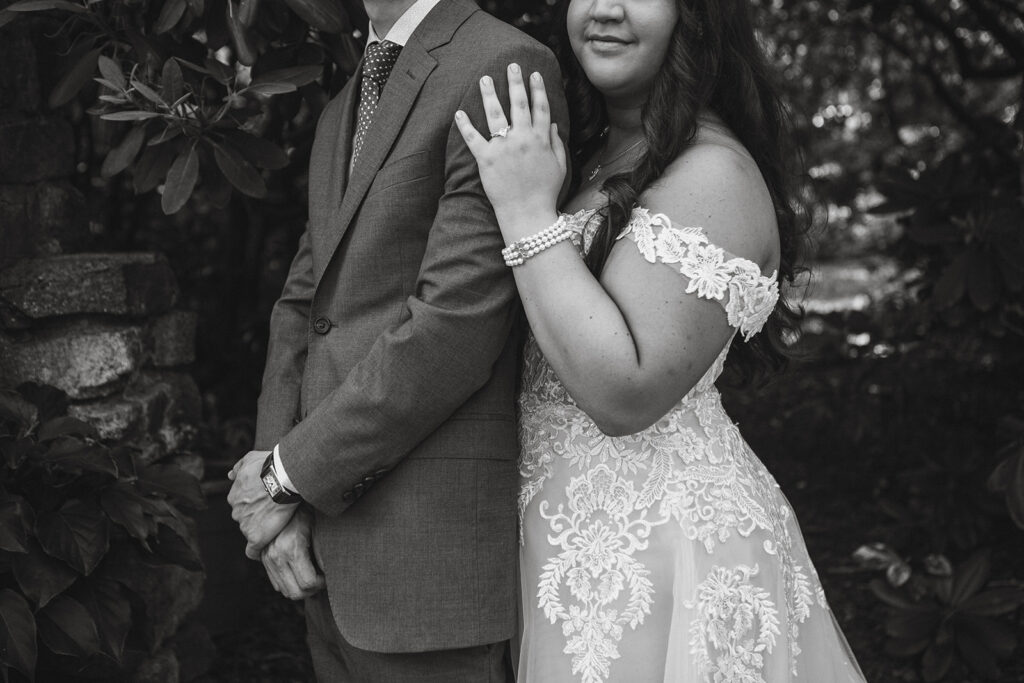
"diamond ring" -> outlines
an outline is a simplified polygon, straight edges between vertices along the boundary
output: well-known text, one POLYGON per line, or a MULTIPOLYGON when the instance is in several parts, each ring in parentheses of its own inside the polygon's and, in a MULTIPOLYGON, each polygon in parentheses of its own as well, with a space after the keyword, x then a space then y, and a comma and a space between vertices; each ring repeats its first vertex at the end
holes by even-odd
POLYGON ((491 138, 501 137, 502 138, 506 137, 511 128, 511 125, 507 125, 502 128, 496 131, 491 134, 491 138))

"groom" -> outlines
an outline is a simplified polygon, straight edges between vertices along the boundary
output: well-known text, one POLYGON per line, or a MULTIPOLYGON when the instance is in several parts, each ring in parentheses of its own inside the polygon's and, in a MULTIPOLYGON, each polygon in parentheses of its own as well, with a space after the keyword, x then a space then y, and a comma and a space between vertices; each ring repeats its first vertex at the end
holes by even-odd
MULTIPOLYGON (((318 125, 309 168, 309 223, 272 316, 267 361, 259 403, 255 448, 235 465, 229 502, 248 542, 247 555, 262 558, 276 588, 293 599, 305 597, 309 645, 320 681, 505 681, 505 649, 516 628, 516 534, 517 444, 514 400, 520 339, 512 333, 518 312, 513 279, 500 254, 503 243, 471 155, 453 122, 459 108, 483 123, 479 78, 492 75, 499 93, 506 93, 506 67, 513 62, 556 86, 561 82, 556 61, 547 49, 464 0, 364 0, 371 23, 366 54, 357 75, 326 108, 318 125)), ((569 130, 561 89, 549 93, 560 132, 569 130)))

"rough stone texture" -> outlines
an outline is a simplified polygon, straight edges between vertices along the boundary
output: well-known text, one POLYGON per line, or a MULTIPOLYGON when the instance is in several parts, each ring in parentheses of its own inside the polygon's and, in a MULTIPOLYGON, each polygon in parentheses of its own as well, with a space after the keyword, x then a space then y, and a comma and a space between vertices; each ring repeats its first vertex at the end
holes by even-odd
POLYGON ((165 311, 173 305, 177 292, 176 281, 168 263, 162 255, 147 253, 124 254, 74 254, 24 260, 0 273, 0 297, 11 311, 31 319, 87 313, 126 315, 149 315, 165 311))
MULTIPOLYGON (((142 372, 134 377, 121 393, 115 396, 75 403, 69 405, 69 414, 94 424, 102 438, 128 442, 143 449, 142 459, 150 464, 167 454, 190 447, 194 439, 201 411, 201 399, 198 388, 190 376, 171 372, 154 373, 142 372)), ((202 460, 197 464, 191 460, 199 456, 183 455, 190 467, 182 467, 195 473, 198 478, 202 479, 202 460)))
POLYGON ((0 183, 30 183, 45 179, 67 177, 74 173, 74 140, 71 124, 63 119, 52 117, 26 119, 0 120, 0 149, 3 153, 0 157, 0 183))
POLYGON ((85 196, 67 181, 46 181, 33 184, 0 185, 0 242, 3 246, 0 256, 0 268, 22 258, 60 253, 81 249, 90 238, 88 225, 85 196))
POLYGON ((130 680, 134 683, 181 683, 179 658, 173 648, 168 647, 160 650, 144 659, 136 668, 130 680))
POLYGON ((137 326, 104 324, 91 321, 74 321, 31 333, 0 333, 0 380, 16 385, 27 380, 52 385, 64 391, 74 400, 109 395, 132 373, 138 369, 143 359, 142 330, 137 326))
POLYGON ((151 325, 149 337, 151 341, 151 364, 159 368, 180 366, 191 364, 195 359, 195 334, 198 314, 190 311, 172 311, 155 319, 151 325))
POLYGON ((36 56, 27 27, 15 24, 6 26, 0 32, 0 64, 5 65, 0 71, 0 109, 27 112, 36 112, 39 108, 41 97, 36 56))
MULTIPOLYGON (((164 257, 152 254, 81 254, 91 242, 86 197, 68 181, 75 172, 75 133, 66 115, 41 108, 46 92, 65 67, 42 49, 43 24, 27 15, 0 29, 0 200, 0 385, 32 381, 56 386, 70 396, 69 414, 94 424, 102 437, 139 448, 148 463, 165 458, 201 478, 205 466, 201 457, 189 452, 200 416, 201 397, 191 376, 165 370, 194 362, 195 315, 183 312, 170 313, 178 294, 175 279, 164 257)), ((131 550, 114 548, 103 565, 138 598, 140 641, 128 644, 125 671, 112 680, 140 683, 176 683, 193 680, 208 670, 216 652, 204 627, 180 628, 202 600, 205 575, 172 565, 152 566, 131 550)), ((0 0, 1 9, 12 0, 0 0)))
POLYGON ((144 372, 125 393, 125 399, 138 401, 149 407, 146 416, 146 432, 157 436, 166 453, 173 453, 189 448, 193 443, 201 416, 201 397, 198 387, 192 377, 186 374, 171 372, 144 372))
POLYGON ((69 415, 90 423, 96 428, 99 435, 102 439, 125 440, 137 436, 143 422, 144 408, 139 402, 125 400, 120 398, 98 400, 86 403, 70 405, 68 409, 69 415))

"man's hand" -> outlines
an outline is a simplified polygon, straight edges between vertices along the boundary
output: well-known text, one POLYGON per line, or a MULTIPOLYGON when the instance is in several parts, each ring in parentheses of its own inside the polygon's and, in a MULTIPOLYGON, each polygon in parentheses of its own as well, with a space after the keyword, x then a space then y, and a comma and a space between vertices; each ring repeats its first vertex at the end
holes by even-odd
POLYGON ((291 519, 299 504, 280 504, 273 502, 263 485, 260 476, 260 471, 269 451, 251 451, 237 462, 228 476, 233 482, 227 499, 232 508, 232 518, 238 522, 242 532, 247 539, 246 556, 254 560, 259 559, 260 553, 279 533, 291 519))
POLYGON ((311 545, 312 516, 307 508, 302 508, 293 517, 281 532, 262 552, 262 561, 274 589, 290 600, 300 600, 314 595, 325 587, 325 577, 318 572, 313 560, 311 545))

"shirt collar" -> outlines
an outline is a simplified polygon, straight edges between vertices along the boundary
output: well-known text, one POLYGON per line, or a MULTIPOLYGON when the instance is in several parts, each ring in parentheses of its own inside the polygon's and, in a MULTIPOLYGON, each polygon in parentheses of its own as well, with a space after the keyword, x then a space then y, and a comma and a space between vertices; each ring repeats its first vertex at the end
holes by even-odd
MULTIPOLYGON (((383 38, 391 42, 404 47, 415 30, 426 16, 441 0, 416 0, 402 15, 383 38)), ((377 34, 371 22, 368 30, 367 45, 383 40, 377 34)))

